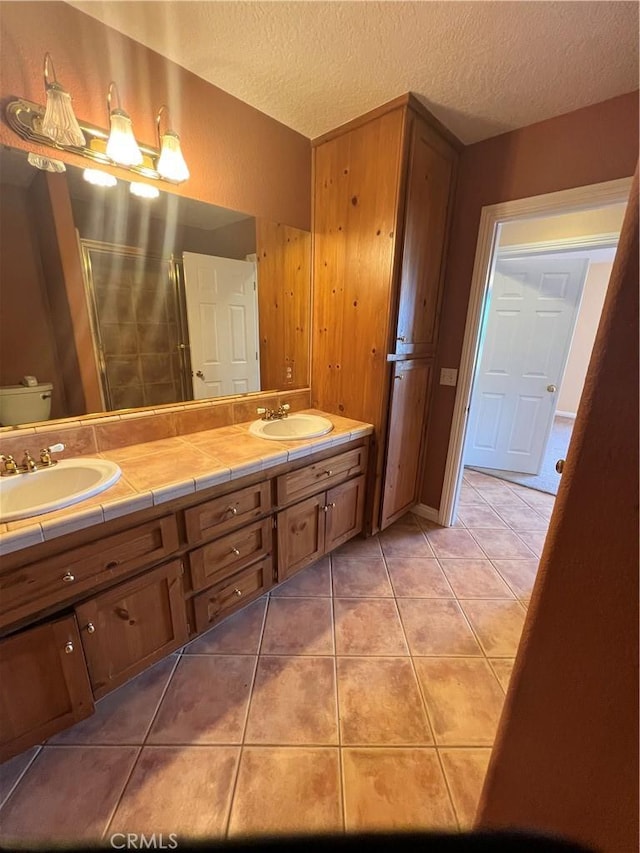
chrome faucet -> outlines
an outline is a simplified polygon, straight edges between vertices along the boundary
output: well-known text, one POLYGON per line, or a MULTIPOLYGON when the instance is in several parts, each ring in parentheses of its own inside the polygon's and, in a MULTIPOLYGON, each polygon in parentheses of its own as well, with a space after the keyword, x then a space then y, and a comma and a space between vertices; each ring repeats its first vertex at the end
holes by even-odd
POLYGON ((40 458, 38 463, 34 460, 29 450, 25 449, 23 458, 19 466, 12 455, 8 455, 0 454, 0 459, 3 463, 3 469, 0 473, 1 477, 33 472, 43 468, 50 467, 58 463, 51 458, 51 453, 63 451, 65 447, 63 443, 59 443, 46 448, 42 449, 40 453, 40 458))
POLYGON ((290 404, 282 404, 278 409, 274 410, 264 407, 257 408, 258 415, 261 415, 261 419, 266 421, 286 418, 290 409, 290 404))

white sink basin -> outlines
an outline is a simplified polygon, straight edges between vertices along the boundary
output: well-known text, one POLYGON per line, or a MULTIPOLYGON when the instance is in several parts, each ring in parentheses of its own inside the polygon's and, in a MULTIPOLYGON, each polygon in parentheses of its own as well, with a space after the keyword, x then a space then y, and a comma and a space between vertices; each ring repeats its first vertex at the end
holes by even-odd
POLYGON ((5 522, 33 516, 69 506, 101 493, 115 483, 121 477, 121 470, 117 464, 108 460, 88 458, 60 460, 55 466, 31 472, 0 478, 0 521, 5 522))
POLYGON ((314 438, 329 433, 333 428, 333 424, 326 418, 311 414, 297 413, 281 419, 264 421, 258 420, 252 423, 249 428, 249 432, 258 437, 271 440, 290 440, 314 438))

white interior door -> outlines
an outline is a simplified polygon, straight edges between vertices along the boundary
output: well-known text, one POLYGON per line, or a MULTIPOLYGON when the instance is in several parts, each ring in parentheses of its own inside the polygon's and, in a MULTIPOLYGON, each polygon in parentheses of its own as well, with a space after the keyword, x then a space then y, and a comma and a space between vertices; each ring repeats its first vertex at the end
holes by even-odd
POLYGON ((495 266, 479 364, 471 400, 464 458, 465 465, 538 474, 552 425, 557 401, 557 395, 567 359, 589 261, 568 256, 533 255, 519 258, 498 259, 495 266))
POLYGON ((194 400, 260 390, 256 276, 255 263, 193 253, 185 252, 183 258, 185 290, 193 379, 194 400))

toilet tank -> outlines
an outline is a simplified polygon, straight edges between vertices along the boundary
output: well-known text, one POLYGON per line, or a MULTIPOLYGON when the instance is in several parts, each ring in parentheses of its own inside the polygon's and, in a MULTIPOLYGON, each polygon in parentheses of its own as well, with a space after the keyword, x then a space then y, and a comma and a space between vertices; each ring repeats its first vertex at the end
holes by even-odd
POLYGON ((0 387, 0 426, 10 426, 48 420, 50 416, 52 388, 52 383, 40 383, 29 387, 22 385, 0 387))

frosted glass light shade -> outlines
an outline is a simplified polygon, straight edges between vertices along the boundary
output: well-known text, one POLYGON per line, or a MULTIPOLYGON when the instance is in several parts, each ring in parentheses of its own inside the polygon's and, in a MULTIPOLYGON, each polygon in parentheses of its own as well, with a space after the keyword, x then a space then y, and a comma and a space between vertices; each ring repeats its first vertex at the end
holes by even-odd
POLYGON ((61 173, 66 171, 65 164, 61 161, 36 154, 33 152, 29 152, 27 158, 29 164, 41 170, 48 171, 54 173, 61 173))
POLYGON ((121 110, 113 110, 110 114, 110 133, 106 148, 106 155, 114 162, 123 166, 137 166, 142 164, 143 158, 133 132, 131 119, 128 114, 121 110))
POLYGON ((93 185, 108 188, 113 187, 117 185, 117 179, 112 175, 106 172, 94 169, 85 169, 83 172, 83 179, 93 185))
POLYGON ((150 199, 154 199, 159 197, 160 193, 157 187, 141 182, 132 182, 130 185, 130 193, 141 198, 150 199))
POLYGON ((179 137, 175 132, 168 130, 163 135, 161 139, 161 151, 157 166, 157 170, 161 177, 174 182, 181 182, 185 181, 190 177, 190 173, 181 150, 179 137))
POLYGON ((46 89, 46 106, 41 128, 43 134, 60 145, 83 147, 87 144, 73 111, 70 94, 57 83, 50 83, 46 89))

